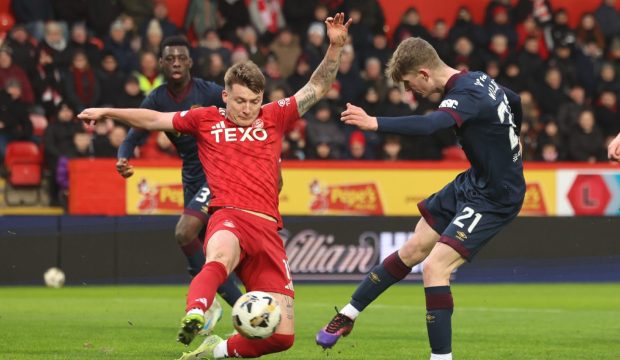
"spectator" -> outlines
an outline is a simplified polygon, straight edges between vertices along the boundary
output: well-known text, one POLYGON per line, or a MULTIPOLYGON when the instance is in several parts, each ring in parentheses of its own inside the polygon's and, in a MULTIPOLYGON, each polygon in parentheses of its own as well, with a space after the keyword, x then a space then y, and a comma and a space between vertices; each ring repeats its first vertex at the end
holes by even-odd
POLYGON ((125 79, 122 95, 118 99, 117 97, 116 107, 123 108, 138 108, 141 104, 145 97, 143 93, 140 88, 139 81, 134 76, 130 76, 125 79))
MULTIPOLYGON (((517 49, 521 49, 525 44, 526 40, 533 38, 538 42, 538 46, 539 56, 544 60, 548 59, 549 53, 549 49, 547 45, 543 31, 538 25, 535 20, 534 16, 527 16, 523 22, 518 24, 516 28, 518 37, 517 44, 517 49)), ((549 32, 550 30, 550 24, 549 26, 549 32)))
POLYGON ((306 149, 305 130, 306 126, 306 120, 300 119, 291 125, 291 130, 286 134, 283 140, 281 159, 298 160, 304 160, 306 157, 305 151, 306 149))
POLYGON ((582 16, 578 25, 576 29, 576 42, 583 46, 591 42, 595 43, 598 48, 602 51, 605 47, 605 37, 599 26, 596 21, 596 19, 592 13, 586 13, 582 15, 582 16))
POLYGON ((553 143, 544 143, 542 146, 540 157, 536 160, 544 162, 551 163, 562 160, 560 156, 559 150, 557 146, 553 143))
POLYGON ((351 18, 352 22, 349 29, 349 34, 354 50, 357 55, 358 62, 357 64, 360 68, 364 66, 363 62, 367 57, 371 35, 368 26, 364 24, 362 11, 356 7, 352 7, 349 11, 349 17, 351 18))
POLYGON ((62 72, 57 65, 53 63, 53 59, 45 49, 39 49, 36 58, 38 60, 35 71, 32 75, 32 83, 38 104, 42 105, 47 117, 52 117, 57 113, 58 107, 63 100, 62 72))
POLYGON ((488 37, 483 28, 473 22, 471 13, 466 6, 461 6, 458 11, 455 22, 450 30, 448 38, 451 43, 453 44, 457 42, 459 38, 466 37, 475 47, 482 48, 486 46, 488 37))
POLYGON ((270 41, 280 30, 286 26, 286 21, 282 13, 281 4, 281 0, 248 0, 246 2, 251 23, 266 40, 270 41))
POLYGON ((378 101, 384 102, 386 97, 388 88, 387 81, 383 73, 380 61, 376 58, 367 58, 365 64, 364 71, 362 72, 362 76, 366 89, 373 88, 377 93, 378 97, 378 101))
POLYGON ((162 74, 160 74, 158 65, 157 56, 151 52, 143 52, 140 57, 139 67, 139 71, 133 72, 133 76, 138 80, 140 89, 146 97, 149 93, 154 89, 163 84, 164 78, 162 74))
POLYGON ((603 136, 596 124, 594 115, 591 110, 585 110, 579 115, 578 125, 570 134, 568 140, 568 160, 593 163, 603 159, 603 136))
POLYGON ((46 129, 44 135, 44 156, 47 167, 52 173, 50 187, 50 197, 52 205, 59 203, 59 189, 56 180, 56 172, 59 158, 63 155, 70 153, 73 149, 73 139, 75 134, 83 130, 82 123, 74 118, 74 112, 67 103, 62 103, 59 108, 55 118, 46 129))
POLYGON ((153 8, 153 15, 151 19, 143 22, 140 28, 140 34, 144 37, 148 37, 148 30, 152 25, 153 21, 156 22, 163 33, 163 38, 179 34, 179 28, 168 19, 168 8, 166 2, 160 1, 156 1, 153 8))
POLYGON ((353 160, 367 160, 371 159, 371 158, 366 150, 366 140, 363 132, 359 130, 355 130, 350 134, 347 142, 348 144, 346 159, 353 160))
POLYGON ((620 14, 616 8, 616 0, 602 0, 601 3, 594 13, 594 16, 603 34, 608 42, 615 36, 620 36, 620 14))
POLYGON ((178 154, 175 147, 165 133, 166 132, 154 132, 150 134, 145 144, 139 147, 140 159, 159 160, 157 159, 178 159, 178 154))
POLYGON ((540 79, 544 76, 544 62, 539 53, 539 42, 534 38, 530 38, 525 41, 524 47, 517 57, 517 64, 521 71, 521 76, 529 80, 530 85, 540 79))
POLYGON ((86 54, 89 64, 98 64, 100 61, 100 49, 94 44, 90 41, 85 23, 78 22, 73 25, 71 31, 71 39, 68 46, 67 50, 69 54, 73 55, 75 52, 80 51, 86 54))
POLYGON ((28 105, 21 100, 21 89, 20 84, 14 81, 10 81, 6 84, 6 88, 0 91, 0 161, 4 158, 7 144, 12 141, 23 140, 32 140, 33 130, 33 126, 30 120, 27 107, 28 105))
POLYGON ((620 94, 620 84, 614 67, 611 63, 607 62, 602 65, 599 78, 597 80, 597 88, 596 93, 599 97, 603 91, 610 91, 616 94, 620 94))
POLYGON ((353 102, 357 100, 364 90, 362 77, 361 78, 359 69, 355 61, 355 55, 352 46, 346 45, 343 50, 341 61, 336 79, 341 83, 341 90, 340 94, 342 103, 353 102))
POLYGON ((332 158, 339 158, 345 143, 345 139, 341 129, 336 118, 337 115, 333 113, 328 103, 324 101, 320 101, 315 105, 313 114, 308 115, 308 122, 306 128, 306 138, 310 148, 316 151, 310 156, 319 156, 316 150, 319 150, 319 145, 326 144, 329 148, 328 154, 332 158))
POLYGON ((403 102, 403 98, 401 90, 398 86, 392 86, 388 91, 387 100, 383 114, 387 117, 391 117, 406 116, 411 113, 411 109, 408 105, 403 102))
POLYGON ((383 71, 392 53, 388 47, 388 43, 387 38, 384 32, 379 32, 372 35, 372 42, 368 50, 368 57, 373 57, 379 59, 383 71))
POLYGON ((571 88, 569 94, 570 101, 559 106, 557 120, 558 127, 560 132, 565 139, 567 138, 571 130, 577 126, 579 115, 585 110, 586 102, 585 90, 581 86, 577 85, 571 88))
POLYGON ((14 82, 18 83, 21 89, 21 100, 26 103, 30 104, 34 103, 34 94, 29 80, 23 69, 18 65, 13 63, 12 54, 12 49, 7 46, 2 46, 0 49, 0 90, 6 88, 8 82, 14 82))
POLYGON ((458 64, 462 64, 466 66, 468 70, 479 71, 483 69, 484 65, 482 59, 482 55, 477 52, 473 44, 469 38, 465 36, 460 36, 462 37, 457 38, 453 45, 454 55, 451 62, 451 66, 457 66, 458 64))
POLYGON ((93 140, 94 152, 94 156, 100 158, 115 158, 119 148, 127 134, 126 128, 122 126, 112 126, 110 130, 106 133, 101 135, 96 135, 93 140))
POLYGON ((287 82, 289 88, 293 91, 297 91, 307 83, 312 73, 308 61, 307 56, 304 54, 298 58, 295 68, 294 73, 288 77, 287 82))
MULTIPOLYGON (((502 34, 506 36, 511 47, 514 47, 517 43, 517 35, 515 27, 511 20, 509 12, 510 8, 504 4, 500 4, 493 7, 489 21, 485 25, 485 29, 490 37, 497 34, 502 34)), ((494 5, 492 1, 488 6, 494 5)))
POLYGON ((55 21, 50 21, 45 24, 43 40, 38 45, 38 50, 45 50, 52 58, 54 63, 61 68, 67 68, 71 60, 71 55, 67 49, 68 43, 65 34, 65 25, 55 21))
POLYGON ((72 64, 67 73, 65 79, 65 91, 67 95, 67 100, 73 108, 80 112, 84 109, 89 107, 93 107, 99 104, 99 100, 101 95, 99 83, 94 71, 90 66, 88 59, 85 53, 81 51, 76 51, 73 56, 72 64))
POLYGON ((514 22, 518 24, 524 22, 529 16, 540 26, 545 28, 551 24, 553 15, 552 5, 549 0, 519 0, 514 9, 514 22))
POLYGON ((540 87, 536 96, 540 99, 544 99, 544 101, 539 102, 541 113, 543 115, 555 116, 558 112, 559 106, 570 101, 567 95, 566 95, 561 72, 556 68, 550 67, 545 74, 544 82, 540 87))
MULTIPOLYGON (((550 153, 544 154, 545 146, 551 144, 556 149, 556 153, 553 157, 553 161, 559 161, 564 160, 564 156, 560 153, 560 149, 565 149, 564 137, 562 135, 559 131, 559 128, 554 120, 549 120, 545 125, 542 132, 540 133, 536 142, 538 150, 536 154, 535 159, 539 161, 543 160, 546 161, 550 161, 549 157, 552 157, 550 153)), ((546 151, 550 151, 548 148, 546 151)))
POLYGON ((254 28, 250 26, 246 26, 241 29, 240 34, 240 40, 248 55, 249 59, 262 69, 266 62, 268 50, 264 45, 259 43, 258 39, 257 34, 254 28))
POLYGON ((525 77, 521 76, 521 70, 518 64, 514 61, 509 61, 506 65, 504 70, 496 79, 498 83, 518 93, 524 90, 528 87, 528 81, 525 77))
POLYGON ((118 63, 113 53, 111 52, 103 52, 102 55, 101 64, 100 68, 96 71, 97 78, 100 85, 101 92, 100 105, 109 107, 118 106, 119 98, 122 96, 125 82, 126 76, 123 72, 119 70, 118 63))
POLYGON ((573 48, 562 42, 561 41, 555 48, 551 57, 548 62, 548 66, 555 67, 561 72, 562 76, 566 86, 572 86, 577 84, 578 77, 577 76, 578 71, 576 65, 575 58, 573 55, 573 48))
POLYGON ((304 49, 304 53, 308 59, 309 64, 312 69, 317 68, 321 60, 322 60, 327 49, 327 47, 324 43, 325 29, 323 24, 318 22, 314 22, 309 26, 307 34, 307 40, 306 45, 304 49))
MULTIPOLYGON (((362 25, 364 26, 372 32, 384 31, 385 21, 385 17, 382 8, 377 0, 345 0, 345 4, 349 9, 358 8, 362 15, 362 25)), ((337 12, 337 9, 331 9, 330 14, 337 12)))
POLYGON ((402 142, 400 136, 396 135, 386 135, 384 141, 382 149, 382 159, 384 160, 391 161, 404 160, 405 158, 402 153, 402 142))
POLYGON ((55 180, 58 185, 59 199, 59 204, 66 209, 69 192, 69 182, 70 178, 69 169, 69 160, 77 158, 86 158, 92 156, 92 150, 91 135, 83 130, 74 133, 72 146, 69 152, 62 154, 58 160, 57 166, 55 170, 55 180))
POLYGON ((216 54, 218 55, 222 62, 222 66, 227 67, 231 62, 231 50, 223 46, 223 44, 217 32, 213 30, 208 30, 200 40, 199 45, 195 50, 193 57, 194 61, 194 76, 205 78, 204 74, 212 72, 210 69, 213 59, 211 55, 216 54))
POLYGON ((431 38, 429 33, 425 27, 420 23, 420 16, 416 8, 412 7, 408 7, 405 11, 401 18, 399 25, 395 29, 393 37, 394 43, 397 44, 410 37, 420 37, 430 42, 431 38))
MULTIPOLYGON (((245 0, 217 0, 217 10, 224 22, 223 24, 219 23, 220 27, 219 30, 225 39, 231 39, 233 35, 238 27, 250 26, 250 19, 245 0)), ((299 6, 299 2, 295 2, 287 1, 299 6)), ((306 4, 306 1, 302 2, 306 4)), ((200 13, 198 16, 202 16, 200 13)), ((197 34, 201 34, 199 31, 197 34)))
MULTIPOLYGON (((119 0, 99 0, 95 1, 85 1, 87 16, 87 24, 95 37, 100 38, 105 37, 109 30, 111 23, 121 14, 121 6, 119 0)), ((146 1, 138 1, 142 3, 146 1)), ((84 20, 78 20, 79 22, 84 20)))
POLYGON ((594 113, 597 125, 601 131, 604 138, 613 137, 620 132, 620 113, 618 109, 617 97, 617 93, 607 90, 602 91, 598 100, 594 108, 594 113))
POLYGON ((548 46, 549 50, 554 49, 559 43, 563 43, 569 46, 575 45, 576 39, 575 34, 568 24, 568 15, 565 9, 561 8, 556 11, 554 15, 553 22, 551 29, 551 33, 550 40, 548 37, 548 46))
POLYGON ((297 60, 301 53, 301 48, 299 43, 299 39, 295 36, 289 28, 282 28, 274 40, 269 47, 270 51, 274 53, 278 61, 281 76, 286 78, 292 74, 297 60))
POLYGON ((309 157, 313 159, 322 160, 329 160, 338 159, 337 154, 336 156, 333 147, 329 143, 325 142, 319 142, 314 148, 313 153, 309 157))
POLYGON ((142 27, 146 23, 153 17, 154 11, 155 1, 146 1, 124 0, 120 0, 121 6, 125 14, 129 17, 134 20, 137 27, 142 27))
POLYGON ((26 29, 23 25, 18 24, 13 27, 5 44, 12 50, 12 59, 14 63, 19 64, 26 73, 27 74, 31 74, 35 71, 36 61, 36 50, 35 46, 36 40, 32 38, 26 29))
POLYGON ((434 24, 430 36, 430 42, 436 50, 441 59, 449 59, 451 55, 452 50, 452 46, 448 39, 448 31, 449 29, 444 19, 437 19, 434 24))
POLYGON ((129 73, 134 70, 135 65, 134 54, 130 46, 126 31, 121 20, 116 20, 111 25, 109 35, 104 42, 104 50, 111 52, 118 61, 119 69, 125 73, 129 73))
POLYGON ((486 62, 494 61, 499 67, 504 67, 509 61, 513 60, 513 54, 509 46, 508 39, 505 35, 501 34, 496 34, 491 37, 488 54, 486 62))
POLYGON ((146 28, 145 35, 143 39, 142 50, 147 52, 151 52, 155 54, 160 54, 160 45, 163 39, 163 31, 160 24, 155 20, 151 20, 146 28))

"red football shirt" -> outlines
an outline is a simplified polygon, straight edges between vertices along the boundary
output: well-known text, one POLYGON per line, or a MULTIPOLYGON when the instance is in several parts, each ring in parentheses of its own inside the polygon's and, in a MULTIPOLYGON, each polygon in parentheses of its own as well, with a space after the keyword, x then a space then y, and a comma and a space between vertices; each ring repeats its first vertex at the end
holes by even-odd
POLYGON ((258 116, 251 126, 243 127, 235 124, 227 118, 225 109, 214 107, 204 107, 175 113, 173 120, 173 126, 178 132, 193 134, 197 141, 199 155, 212 195, 209 207, 229 206, 258 212, 269 215, 277 219, 281 227, 282 221, 278 208, 279 198, 278 194, 279 162, 284 131, 299 117, 295 97, 290 97, 262 106, 258 116))

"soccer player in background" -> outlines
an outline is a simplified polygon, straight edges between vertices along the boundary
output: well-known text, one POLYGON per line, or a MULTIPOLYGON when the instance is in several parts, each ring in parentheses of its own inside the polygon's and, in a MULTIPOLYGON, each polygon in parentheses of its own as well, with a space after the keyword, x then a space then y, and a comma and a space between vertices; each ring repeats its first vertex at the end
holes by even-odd
MULTIPOLYGON (((142 102, 141 108, 170 112, 187 110, 197 106, 224 106, 221 95, 223 89, 220 85, 191 76, 190 72, 193 62, 190 56, 190 45, 184 36, 172 36, 162 40, 159 63, 164 75, 166 83, 153 90, 142 102)), ((167 131, 166 135, 175 146, 178 154, 182 160, 182 178, 185 208, 175 228, 175 237, 177 242, 187 259, 189 272, 193 276, 197 275, 205 263, 205 257, 200 236, 209 220, 208 205, 212 195, 199 159, 196 139, 190 135, 167 131)), ((150 134, 148 131, 132 128, 118 150, 116 169, 124 179, 134 175, 134 170, 127 160, 133 156, 136 146, 143 144, 150 134)), ((218 293, 231 307, 241 295, 241 292, 231 277, 218 288, 218 293)), ((222 315, 219 310, 215 317, 222 315)))
POLYGON ((521 119, 520 97, 513 92, 500 86, 487 74, 480 72, 461 72, 446 65, 431 45, 421 38, 408 38, 399 45, 387 66, 386 74, 396 82, 404 82, 405 89, 423 97, 436 93, 444 95, 438 110, 423 116, 387 117, 372 117, 359 107, 349 104, 340 117, 344 123, 357 126, 362 130, 411 135, 427 135, 443 128, 453 127, 471 164, 470 168, 459 175, 442 189, 418 204, 422 217, 417 224, 413 235, 395 252, 374 268, 353 293, 351 301, 316 335, 316 343, 325 348, 331 348, 341 337, 349 334, 358 315, 385 290, 411 272, 411 268, 424 260, 423 279, 427 313, 426 320, 432 360, 452 359, 452 324, 453 300, 450 288, 450 274, 467 261, 471 261, 478 251, 496 234, 517 216, 523 203, 525 191, 519 134, 521 119))
POLYGON ((294 96, 261 106, 266 79, 258 67, 250 61, 237 64, 228 69, 225 75, 225 89, 222 94, 227 109, 213 107, 200 108, 174 113, 163 113, 145 109, 128 109, 94 108, 84 110, 79 117, 86 122, 100 121, 106 118, 114 118, 133 126, 150 130, 176 131, 194 135, 197 141, 200 161, 210 183, 212 198, 208 208, 211 214, 206 237, 206 264, 191 283, 187 297, 186 315, 183 319, 178 341, 189 345, 204 323, 204 314, 212 304, 216 290, 234 269, 248 291, 260 290, 270 293, 282 306, 282 320, 271 337, 264 339, 247 339, 238 334, 224 340, 215 335, 210 336, 193 352, 182 355, 182 359, 206 359, 232 357, 255 357, 288 349, 294 344, 293 287, 283 243, 277 232, 283 225, 278 209, 278 172, 282 138, 285 131, 329 90, 336 76, 351 21, 344 22, 344 13, 339 13, 325 20, 330 43, 324 58, 305 85, 294 96))
POLYGON ((620 132, 610 143, 608 147, 608 158, 611 160, 620 161, 620 132))

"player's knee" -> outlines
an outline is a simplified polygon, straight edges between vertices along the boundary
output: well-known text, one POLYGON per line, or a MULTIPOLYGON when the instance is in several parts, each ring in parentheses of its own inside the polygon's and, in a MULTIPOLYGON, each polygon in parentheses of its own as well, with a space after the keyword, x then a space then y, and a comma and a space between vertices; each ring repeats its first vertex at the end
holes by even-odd
POLYGON ((444 266, 436 262, 431 260, 424 263, 423 274, 423 280, 425 284, 430 284, 439 282, 443 282, 449 279, 450 275, 450 271, 444 266))
POLYGON ((187 227, 182 225, 180 222, 176 227, 175 230, 175 238, 179 245, 183 246, 189 244, 195 237, 194 235, 192 238, 192 235, 187 227))
POLYGON ((268 338, 273 352, 279 352, 284 351, 292 347, 294 343, 294 335, 290 334, 291 335, 285 334, 279 334, 277 333, 268 338))

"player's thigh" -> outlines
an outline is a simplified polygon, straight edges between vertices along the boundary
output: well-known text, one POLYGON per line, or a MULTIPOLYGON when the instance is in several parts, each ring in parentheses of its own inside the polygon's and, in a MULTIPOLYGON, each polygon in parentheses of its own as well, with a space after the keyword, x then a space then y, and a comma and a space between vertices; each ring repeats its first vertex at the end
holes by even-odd
POLYGON ((279 293, 269 292, 278 302, 280 306, 281 310, 281 321, 277 328, 276 328, 275 332, 281 334, 290 335, 294 334, 294 299, 290 296, 279 293))
POLYGON ((424 264, 423 275, 424 287, 437 286, 442 286, 449 285, 450 274, 467 261, 453 248, 443 243, 437 242, 426 259, 424 264))
POLYGON ((179 219, 176 225, 175 231, 175 235, 180 244, 184 245, 192 241, 197 238, 200 232, 206 224, 203 221, 203 220, 191 214, 183 213, 179 219))
POLYGON ((409 266, 413 266, 419 263, 427 257, 441 236, 430 226, 424 218, 420 218, 412 235, 402 246, 399 250, 399 256, 404 263, 409 266))
POLYGON ((211 192, 206 182, 199 187, 193 185, 189 186, 189 185, 184 188, 184 206, 185 206, 183 215, 188 215, 200 220, 205 225, 207 224, 210 216, 208 211, 208 207, 211 197, 211 192))
POLYGON ((459 203, 458 210, 450 224, 441 235, 439 241, 451 247, 468 261, 471 261, 476 254, 502 229, 516 217, 519 211, 519 207, 513 207, 497 205, 481 200, 469 200, 465 202, 459 203))
POLYGON ((239 263, 240 255, 240 251, 239 240, 236 234, 228 230, 218 230, 213 232, 206 241, 206 262, 216 261, 224 264, 229 274, 236 268, 239 263))

